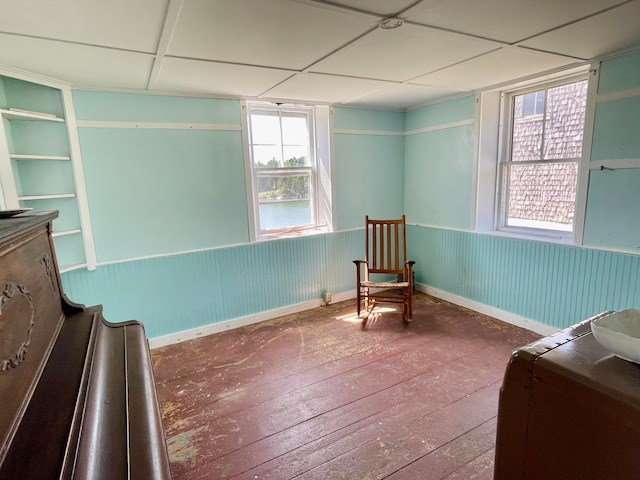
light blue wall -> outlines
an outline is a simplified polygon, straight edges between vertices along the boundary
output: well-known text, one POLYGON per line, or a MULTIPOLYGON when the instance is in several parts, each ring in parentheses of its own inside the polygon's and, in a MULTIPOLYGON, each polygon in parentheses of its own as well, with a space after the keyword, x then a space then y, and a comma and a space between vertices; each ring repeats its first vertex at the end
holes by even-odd
POLYGON ((404 208, 403 186, 404 180, 404 138, 403 134, 404 116, 401 112, 388 112, 377 110, 346 108, 336 108, 334 121, 335 135, 335 179, 337 210, 337 229, 342 230, 363 227, 365 214, 375 218, 397 218, 403 214, 404 208))
POLYGON ((238 101, 76 91, 73 99, 80 123, 79 134, 95 240, 97 259, 100 263, 244 243, 249 241, 247 198, 245 186, 243 149, 240 129, 240 105, 238 101), (124 124, 117 122, 138 122, 146 124, 146 128, 124 128, 124 124), (102 122, 95 126, 82 126, 84 121, 102 122), (214 126, 223 130, 202 129, 214 126), (168 129, 167 124, 177 126, 168 129))
MULTIPOLYGON (((562 328, 607 309, 640 308, 640 256, 506 238, 464 231, 469 230, 473 157, 473 124, 407 136, 405 151, 405 203, 409 221, 422 225, 410 227, 409 243, 418 281, 438 289, 558 328, 562 328), (457 203, 451 192, 465 197, 465 202, 457 203)), ((640 170, 636 169, 590 170, 584 240, 586 246, 640 253, 640 170)), ((638 97, 597 102, 592 152, 594 161, 639 158, 640 121, 638 97)), ((474 119, 471 97, 427 107, 407 114, 407 132, 474 119)), ((607 93, 640 86, 640 56, 636 54, 603 63, 600 87, 607 93)))
POLYGON ((408 222, 443 228, 470 229, 472 213, 472 204, 474 156, 474 139, 475 125, 465 123, 474 122, 475 102, 475 95, 426 107, 407 113, 407 130, 408 134, 405 138, 405 171, 404 202, 408 222))
POLYGON ((341 129, 359 131, 355 134, 336 133, 334 145, 338 233, 249 244, 243 153, 240 130, 240 103, 235 101, 76 91, 73 98, 80 123, 79 132, 99 266, 95 272, 79 270, 62 274, 66 293, 75 301, 87 304, 104 304, 106 317, 113 322, 136 318, 143 321, 151 338, 320 298, 323 289, 338 293, 354 289, 355 270, 351 260, 363 257, 361 229, 365 213, 397 217, 403 212, 403 113, 337 108, 333 122, 341 129), (231 130, 214 131, 166 128, 171 124, 214 124, 231 130), (142 122, 146 128, 125 128, 117 122, 142 122), (140 259, 147 256, 173 254, 167 257, 140 259), (184 253, 198 248, 206 251, 184 253))
POLYGON ((640 256, 601 251, 466 232, 411 226, 408 233, 408 243, 411 257, 416 260, 416 280, 432 287, 560 329, 606 310, 618 310, 626 308, 640 308, 640 256))
MULTIPOLYGON (((80 128, 80 133, 99 257, 104 260, 195 247, 194 239, 207 240, 214 250, 99 266, 95 272, 80 270, 63 274, 64 289, 73 300, 89 304, 103 303, 107 318, 114 321, 136 318, 144 321, 152 338, 319 298, 323 288, 336 293, 354 290, 353 259, 362 257, 362 223, 365 213, 393 216, 406 212, 410 225, 408 238, 411 257, 416 260, 417 281, 560 329, 606 309, 640 308, 640 255, 503 238, 471 232, 475 129, 475 97, 470 96, 405 113, 359 109, 335 108, 335 192, 338 232, 309 237, 252 244, 247 243, 245 201, 240 194, 228 230, 220 233, 216 215, 225 216, 227 206, 204 186, 245 189, 240 165, 242 153, 237 131, 203 132, 138 131, 80 128), (158 166, 190 165, 207 174, 195 179, 185 167, 170 189, 168 174, 147 171, 158 166), (158 205, 186 218, 167 218, 161 231, 162 214, 147 209, 158 205), (125 190, 123 200, 116 198, 122 184, 138 192, 125 190), (171 140, 162 148, 156 146, 165 132, 171 140), (181 224, 189 235, 166 231, 181 224), (183 196, 191 200, 189 208, 180 202, 183 196), (154 238, 155 233, 168 236, 160 242, 154 238), (225 165, 216 178, 216 165, 225 165), (111 240, 131 245, 109 245, 111 240), (129 217, 126 204, 135 210, 129 217), (195 207, 197 221, 191 222, 195 207)), ((151 96, 73 92, 79 118, 88 120, 239 124, 239 104, 200 99, 158 98, 151 96)), ((638 170, 591 171, 585 230, 585 244, 601 248, 638 249, 638 170)), ((638 54, 604 63, 600 88, 609 93, 639 85, 626 76, 638 77, 638 54)), ((635 152, 635 148, 607 147, 607 106, 602 106, 595 125, 593 152, 608 160, 616 152, 635 152)), ((616 113, 628 111, 635 123, 634 109, 624 103, 608 117, 616 122, 616 113)), ((625 136, 625 124, 617 134, 625 136)))
POLYGON ((351 260, 362 257, 362 234, 358 230, 293 239, 270 241, 194 253, 101 266, 95 271, 78 270, 62 274, 64 289, 69 298, 90 305, 103 303, 105 316, 109 321, 143 320, 149 338, 166 335, 320 298, 324 289, 334 292, 348 291, 354 287, 355 268, 351 260))
POLYGON ((591 155, 592 162, 612 160, 616 161, 616 167, 627 166, 634 168, 620 168, 616 170, 590 170, 586 216, 583 240, 583 245, 601 248, 618 249, 640 254, 640 95, 637 90, 640 85, 640 52, 603 62, 600 69, 599 94, 617 94, 624 98, 599 97, 596 104, 591 155))

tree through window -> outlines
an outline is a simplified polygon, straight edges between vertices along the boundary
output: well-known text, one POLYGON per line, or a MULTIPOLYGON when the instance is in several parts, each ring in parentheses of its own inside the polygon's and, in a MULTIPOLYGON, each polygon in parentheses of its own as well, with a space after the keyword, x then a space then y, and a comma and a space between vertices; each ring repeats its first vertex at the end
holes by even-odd
POLYGON ((317 218, 315 193, 316 189, 316 168, 314 116, 314 109, 309 107, 284 107, 259 104, 250 104, 248 112, 249 147, 252 173, 254 204, 257 210, 256 224, 259 235, 271 234, 316 226, 317 218))

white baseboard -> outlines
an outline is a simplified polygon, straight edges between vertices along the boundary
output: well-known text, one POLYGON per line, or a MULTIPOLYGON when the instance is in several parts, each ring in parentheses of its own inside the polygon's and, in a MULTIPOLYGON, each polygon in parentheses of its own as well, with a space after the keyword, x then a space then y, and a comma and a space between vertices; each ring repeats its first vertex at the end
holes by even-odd
MULTIPOLYGON (((322 306, 325 303, 320 299, 318 299, 258 313, 193 329, 183 331, 173 334, 153 338, 149 340, 149 346, 152 349, 189 340, 244 326, 261 322, 286 315, 300 312, 322 306)), ((332 295, 332 303, 344 301, 355 298, 356 294, 355 290, 332 295)))
MULTIPOLYGON (((213 324, 168 335, 154 338, 149 340, 149 344, 152 349, 193 339, 248 325, 257 323, 293 313, 297 313, 324 305, 323 301, 319 299, 288 306, 213 324)), ((559 330, 555 328, 490 306, 416 282, 417 290, 441 299, 498 319, 505 322, 521 327, 545 336, 551 335, 559 330)), ((332 304, 356 298, 356 290, 332 295, 332 304)))
POLYGON ((455 304, 498 319, 505 322, 524 328, 544 336, 548 336, 556 333, 559 329, 514 314, 497 308, 493 307, 444 291, 422 284, 416 283, 416 289, 427 294, 455 304))

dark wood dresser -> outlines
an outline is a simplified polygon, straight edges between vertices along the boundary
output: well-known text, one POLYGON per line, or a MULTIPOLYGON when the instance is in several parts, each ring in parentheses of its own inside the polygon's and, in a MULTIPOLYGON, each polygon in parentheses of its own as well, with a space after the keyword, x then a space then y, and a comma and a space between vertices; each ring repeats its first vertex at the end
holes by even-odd
POLYGON ((610 312, 603 313, 515 351, 506 370, 500 397, 499 405, 494 480, 640 480, 640 365, 616 357, 599 344, 591 332, 590 322, 610 312))
POLYGON ((51 226, 57 212, 38 212, 0 220, 0 479, 170 479, 171 475, 147 341, 142 323, 134 321, 112 324, 103 319, 100 306, 86 308, 69 301, 63 292, 51 237, 51 226))

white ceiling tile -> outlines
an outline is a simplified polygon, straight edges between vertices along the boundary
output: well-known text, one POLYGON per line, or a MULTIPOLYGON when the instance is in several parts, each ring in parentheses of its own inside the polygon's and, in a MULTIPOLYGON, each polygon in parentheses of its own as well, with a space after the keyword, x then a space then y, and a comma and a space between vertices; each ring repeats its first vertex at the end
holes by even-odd
POLYGON ((547 51, 571 55, 586 59, 596 58, 612 52, 620 51, 640 44, 640 2, 635 1, 583 21, 531 39, 522 44, 526 46, 547 51))
POLYGON ((381 90, 343 103, 347 105, 373 108, 401 110, 406 110, 414 106, 426 103, 435 99, 454 95, 460 91, 455 90, 417 85, 397 84, 381 90))
POLYGON ((326 103, 340 103, 360 95, 366 94, 387 87, 390 83, 381 81, 308 73, 306 74, 299 74, 287 80, 266 93, 265 97, 269 98, 326 103))
POLYGON ((168 0, 147 0, 143 1, 115 0, 104 1, 94 0, 57 0, 53 1, 31 0, 0 2, 0 31, 38 37, 44 37, 93 45, 107 46, 131 50, 154 53, 161 31, 168 0))
POLYGON ((425 27, 406 24, 399 28, 391 30, 378 29, 368 34, 350 46, 332 55, 313 67, 311 71, 398 81, 405 81, 420 75, 461 61, 497 48, 497 44, 486 41, 463 36, 425 27))
POLYGON ((259 1, 245 0, 192 0, 184 3, 168 51, 169 55, 282 68, 303 69, 377 25, 375 18, 343 10, 334 9, 282 0, 259 1))
POLYGON ((34 38, 0 34, 0 63, 30 72, 61 80, 80 86, 105 88, 146 89, 153 61, 151 55, 59 42, 52 42, 34 38))
POLYGON ((495 85, 573 64, 576 64, 575 60, 555 55, 536 52, 517 47, 507 47, 502 49, 415 79, 412 83, 465 90, 473 90, 495 85))
POLYGON ((255 97, 292 75, 290 71, 203 61, 171 58, 165 58, 162 65, 154 90, 173 91, 195 93, 204 93, 226 95, 255 97))
POLYGON ((405 14, 407 19, 428 25, 441 27, 506 42, 513 43, 539 33, 568 23, 621 3, 622 0, 498 0, 425 0, 405 14))
POLYGON ((341 5, 354 8, 365 11, 374 13, 385 17, 393 15, 404 10, 415 2, 415 0, 338 0, 331 2, 337 5, 341 5))

